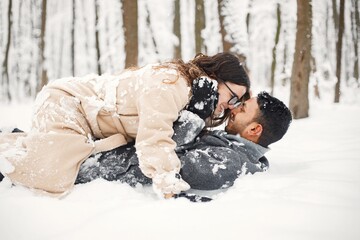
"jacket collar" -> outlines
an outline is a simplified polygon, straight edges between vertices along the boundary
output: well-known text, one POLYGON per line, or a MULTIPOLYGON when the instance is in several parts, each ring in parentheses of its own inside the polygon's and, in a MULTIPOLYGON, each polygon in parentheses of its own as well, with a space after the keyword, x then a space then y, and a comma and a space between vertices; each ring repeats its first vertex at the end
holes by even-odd
POLYGON ((263 155, 271 149, 263 147, 262 146, 246 139, 238 135, 229 134, 226 132, 222 130, 215 130, 214 129, 213 134, 228 141, 228 144, 232 145, 233 148, 237 148, 241 147, 242 148, 246 148, 248 152, 248 154, 252 156, 252 159, 257 160, 263 156, 265 156, 263 155))

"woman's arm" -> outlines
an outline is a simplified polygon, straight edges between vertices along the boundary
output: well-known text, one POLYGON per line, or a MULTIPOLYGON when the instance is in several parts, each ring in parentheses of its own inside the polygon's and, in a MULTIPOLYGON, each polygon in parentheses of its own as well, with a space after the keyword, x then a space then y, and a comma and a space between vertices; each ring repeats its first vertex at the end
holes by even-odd
POLYGON ((143 91, 138 99, 137 106, 139 114, 139 126, 135 144, 137 155, 139 159, 139 166, 142 171, 147 177, 152 178, 154 190, 158 193, 166 194, 171 193, 177 193, 191 188, 181 177, 179 173, 181 165, 179 159, 174 151, 176 144, 172 137, 174 133, 173 128, 173 123, 178 117, 180 110, 182 110, 188 101, 188 95, 186 83, 179 79, 177 83, 164 83, 159 86, 152 87, 143 91))

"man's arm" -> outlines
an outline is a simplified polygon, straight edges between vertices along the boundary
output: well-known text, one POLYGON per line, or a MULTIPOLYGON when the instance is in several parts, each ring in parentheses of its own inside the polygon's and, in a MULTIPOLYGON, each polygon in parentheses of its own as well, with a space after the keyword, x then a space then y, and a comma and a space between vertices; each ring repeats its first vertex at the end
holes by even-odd
POLYGON ((188 182, 192 189, 205 190, 211 190, 224 189, 232 186, 234 182, 243 171, 244 162, 243 162, 239 153, 235 153, 232 149, 225 147, 207 146, 209 147, 204 148, 188 150, 180 159, 182 163, 182 168, 180 172, 184 180, 188 182))
POLYGON ((212 131, 204 135, 194 144, 184 152, 178 155, 182 163, 182 168, 180 172, 184 180, 188 182, 193 189, 206 190, 212 190, 228 188, 233 185, 235 181, 240 175, 244 175, 249 173, 253 174, 257 172, 262 172, 268 169, 269 164, 265 156, 258 154, 252 154, 254 150, 251 145, 243 144, 235 141, 231 141, 218 131, 212 131))

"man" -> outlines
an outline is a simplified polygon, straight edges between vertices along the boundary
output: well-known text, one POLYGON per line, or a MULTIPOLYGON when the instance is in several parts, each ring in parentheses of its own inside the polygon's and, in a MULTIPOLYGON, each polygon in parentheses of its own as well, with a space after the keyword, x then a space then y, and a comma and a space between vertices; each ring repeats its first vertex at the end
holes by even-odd
MULTIPOLYGON (((176 152, 181 161, 181 177, 190 185, 192 189, 207 190, 223 189, 232 186, 239 175, 265 171, 269 165, 264 155, 269 145, 281 139, 287 131, 292 118, 289 110, 284 103, 265 92, 261 92, 255 97, 249 99, 239 107, 232 110, 230 119, 226 127, 226 131, 217 130, 209 131, 203 130, 204 121, 195 114, 183 110, 178 121, 174 123, 174 135, 173 139, 177 144, 176 152)), ((76 183, 84 183, 100 177, 111 181, 116 180, 127 183, 133 186, 137 184, 150 184, 152 180, 142 175, 133 143, 113 150, 99 154, 88 160, 81 166, 76 183)))
POLYGON ((287 131, 292 119, 292 116, 290 111, 284 103, 265 92, 260 92, 257 97, 250 98, 239 108, 233 109, 230 120, 225 130, 231 134, 237 134, 246 139, 265 147, 281 139, 287 131))

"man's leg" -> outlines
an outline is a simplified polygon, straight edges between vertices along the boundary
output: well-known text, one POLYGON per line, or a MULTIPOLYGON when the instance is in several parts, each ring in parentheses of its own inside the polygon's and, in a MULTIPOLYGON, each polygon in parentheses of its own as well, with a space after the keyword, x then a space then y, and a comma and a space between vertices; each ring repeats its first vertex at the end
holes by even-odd
MULTIPOLYGON (((4 131, 6 133, 9 132, 14 133, 25 132, 17 128, 14 128, 9 130, 4 130, 4 131)), ((2 133, 3 131, 2 129, 0 129, 0 133, 2 133)))
POLYGON ((14 128, 12 131, 12 133, 25 132, 17 128, 14 128))
POLYGON ((138 183, 143 185, 152 183, 151 179, 147 178, 141 171, 139 167, 139 164, 134 145, 134 142, 132 142, 109 151, 99 153, 85 161, 81 166, 76 180, 76 184, 89 182, 98 178, 102 178, 111 181, 118 181, 127 183, 132 186, 136 186, 138 183))

